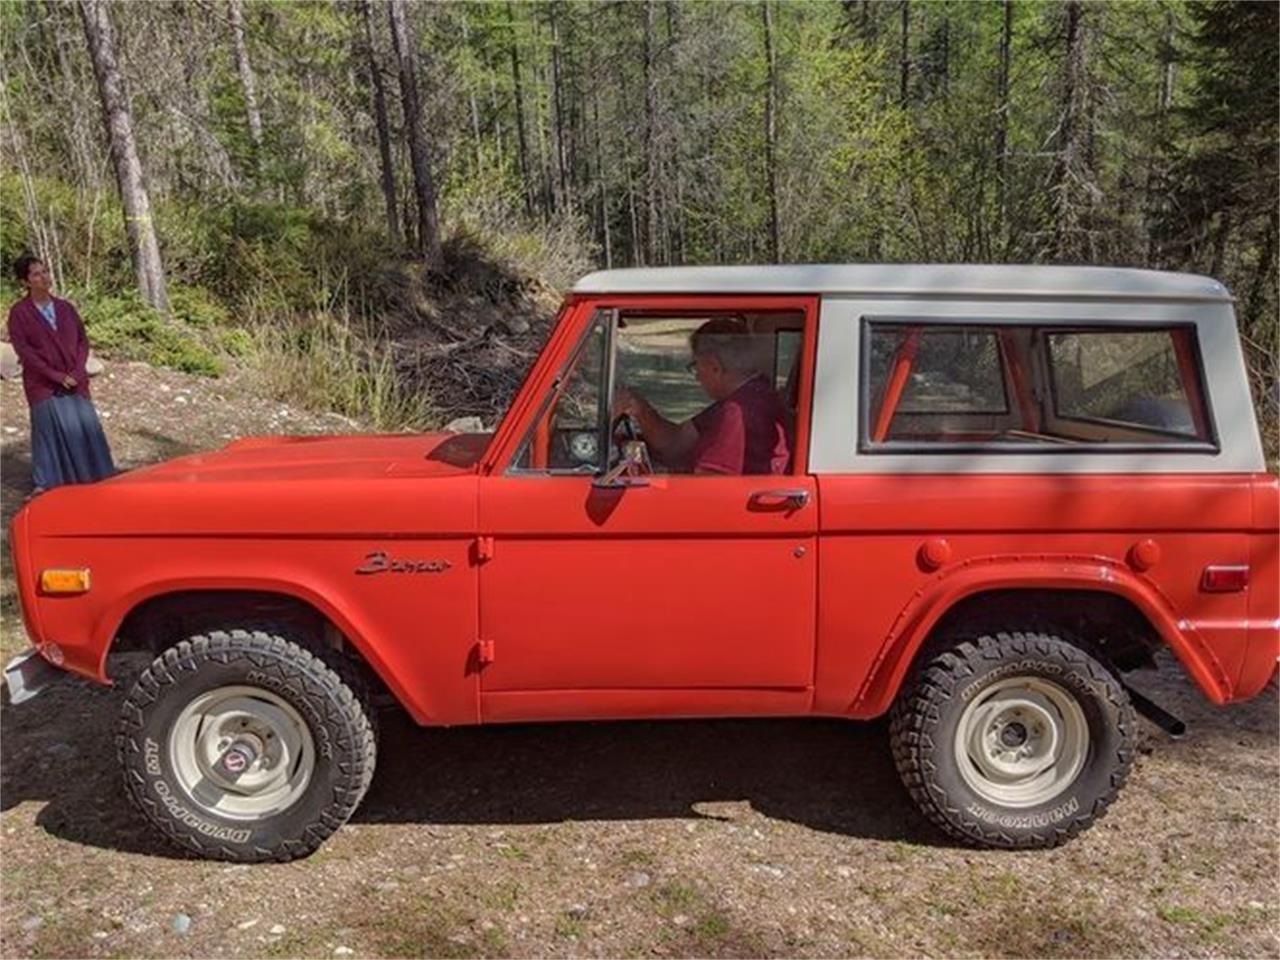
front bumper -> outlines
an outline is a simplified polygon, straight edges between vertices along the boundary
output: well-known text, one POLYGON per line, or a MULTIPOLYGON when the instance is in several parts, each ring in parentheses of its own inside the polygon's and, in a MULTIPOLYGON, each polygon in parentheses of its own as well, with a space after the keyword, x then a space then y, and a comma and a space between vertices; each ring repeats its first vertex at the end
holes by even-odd
POLYGON ((65 675, 64 671, 50 663, 34 649, 30 649, 11 660, 5 667, 4 674, 10 702, 15 705, 31 699, 60 678, 65 675))

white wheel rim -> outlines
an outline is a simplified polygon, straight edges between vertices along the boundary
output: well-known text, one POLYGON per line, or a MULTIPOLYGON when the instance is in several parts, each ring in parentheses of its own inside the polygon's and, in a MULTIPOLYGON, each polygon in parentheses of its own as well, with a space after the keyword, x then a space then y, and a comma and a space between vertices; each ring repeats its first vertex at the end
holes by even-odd
POLYGON ((207 812, 231 819, 259 819, 287 809, 302 795, 310 781, 316 756, 310 729, 295 708, 272 691, 250 686, 225 686, 201 694, 185 707, 171 728, 168 745, 169 760, 182 787, 192 801, 207 812), (235 742, 253 742, 258 757, 237 776, 230 775, 218 761, 235 742))
POLYGON ((1058 684, 1040 677, 1022 676, 1003 679, 986 688, 966 707, 957 726, 954 745, 956 762, 965 783, 983 798, 1000 806, 1022 808, 1039 805, 1055 798, 1074 782, 1087 760, 1090 740, 1087 721, 1077 700, 1058 684))

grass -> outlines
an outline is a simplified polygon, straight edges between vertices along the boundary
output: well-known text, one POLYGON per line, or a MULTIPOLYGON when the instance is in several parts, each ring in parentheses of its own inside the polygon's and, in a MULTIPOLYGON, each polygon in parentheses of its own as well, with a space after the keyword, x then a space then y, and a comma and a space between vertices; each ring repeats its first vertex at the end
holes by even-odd
POLYGON ((756 937, 734 929, 727 913, 699 888, 683 881, 676 880, 661 885, 653 891, 652 897, 659 915, 670 924, 664 928, 661 936, 675 955, 692 956, 744 956, 760 953, 761 947, 756 937))
POLYGON ((386 431, 426 429, 438 420, 427 397, 406 388, 398 374, 392 346, 362 331, 347 314, 326 311, 283 319, 263 320, 254 327, 252 359, 274 396, 311 409, 331 411, 367 421, 372 428, 386 431))
POLYGON ((508 882, 500 882, 483 888, 478 895, 480 902, 485 906, 491 909, 507 912, 514 910, 519 901, 521 893, 520 885, 512 880, 508 882))
POLYGON ((695 887, 679 882, 669 882, 658 887, 655 891, 654 895, 662 912, 673 914, 692 909, 700 905, 704 899, 701 894, 695 887))
POLYGON ((1207 913, 1177 904, 1160 904, 1156 911, 1160 919, 1170 924, 1192 928, 1202 941, 1211 943, 1221 940, 1224 933, 1234 927, 1251 927, 1259 920, 1265 918, 1265 910, 1254 910, 1244 909, 1231 913, 1207 913))
POLYGON ((560 914, 556 919, 554 925, 555 935, 563 939, 576 940, 581 939, 586 931, 585 923, 579 918, 564 914, 560 914))

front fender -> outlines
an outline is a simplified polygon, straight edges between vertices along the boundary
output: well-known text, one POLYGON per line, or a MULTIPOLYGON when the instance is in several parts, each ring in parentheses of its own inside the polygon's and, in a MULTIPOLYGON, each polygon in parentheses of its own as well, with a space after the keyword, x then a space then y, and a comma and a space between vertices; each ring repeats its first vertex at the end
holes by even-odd
MULTIPOLYGON (((248 591, 276 593, 306 603, 334 623, 418 723, 461 724, 478 722, 478 681, 473 662, 478 604, 476 567, 470 555, 470 538, 448 538, 390 541, 394 554, 434 564, 424 572, 361 575, 355 571, 369 550, 386 546, 388 541, 345 539, 273 539, 268 548, 250 546, 240 538, 175 538, 163 540, 80 537, 41 541, 36 546, 36 567, 59 565, 90 568, 94 573, 92 589, 82 595, 36 598, 44 640, 58 643, 64 668, 106 683, 106 656, 125 618, 142 603, 163 595, 195 591, 248 591)), ((238 611, 228 608, 228 622, 233 622, 238 611)))
POLYGON ((259 576, 210 576, 154 581, 121 596, 104 612, 92 635, 92 647, 101 651, 96 679, 109 684, 114 682, 107 672, 107 659, 117 632, 128 614, 147 601, 168 595, 200 591, 250 591, 285 595, 306 603, 327 618, 356 649, 373 670, 420 724, 427 721, 408 686, 402 679, 396 665, 389 662, 369 639, 369 628, 358 623, 314 589, 295 581, 259 576))
POLYGON ((1132 602, 1169 646, 1207 697, 1218 705, 1230 700, 1231 681, 1215 654, 1189 621, 1179 617, 1171 602, 1153 582, 1112 558, 1088 555, 1047 555, 1039 556, 993 556, 973 558, 944 569, 916 591, 895 620, 850 710, 857 716, 877 716, 889 708, 919 650, 936 624, 954 605, 975 594, 1004 589, 1045 589, 1101 591, 1115 594, 1132 602))

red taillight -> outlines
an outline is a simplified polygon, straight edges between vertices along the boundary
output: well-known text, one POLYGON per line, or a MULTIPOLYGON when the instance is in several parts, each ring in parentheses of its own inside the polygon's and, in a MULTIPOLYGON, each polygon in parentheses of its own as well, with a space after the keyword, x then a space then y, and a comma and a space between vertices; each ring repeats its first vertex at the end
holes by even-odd
POLYGON ((1249 567, 1242 565, 1229 566, 1221 565, 1214 565, 1205 568, 1202 579, 1202 589, 1207 592, 1239 592, 1247 588, 1249 580, 1249 567))

